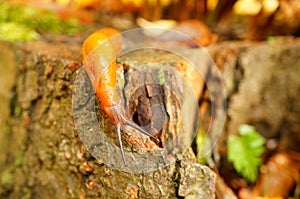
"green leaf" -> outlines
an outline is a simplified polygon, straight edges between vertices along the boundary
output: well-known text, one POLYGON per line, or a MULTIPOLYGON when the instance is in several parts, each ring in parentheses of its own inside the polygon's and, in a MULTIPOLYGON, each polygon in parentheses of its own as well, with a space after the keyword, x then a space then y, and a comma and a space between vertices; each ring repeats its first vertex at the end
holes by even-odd
POLYGON ((250 133, 255 132, 255 128, 253 126, 245 124, 242 125, 241 124, 238 130, 239 134, 241 135, 252 134, 250 133))
POLYGON ((254 127, 247 125, 241 125, 238 131, 240 136, 230 135, 228 142, 228 160, 233 163, 235 170, 248 180, 253 183, 257 178, 258 176, 258 169, 262 162, 260 155, 264 152, 265 148, 264 149, 265 140, 255 129, 254 127))
POLYGON ((74 19, 65 20, 60 18, 51 11, 38 9, 34 7, 14 4, 4 2, 0 2, 0 21, 1 25, 0 29, 1 39, 11 41, 28 41, 35 40, 39 38, 39 34, 37 32, 41 33, 46 32, 48 33, 67 34, 71 35, 80 32, 81 28, 80 24, 78 20, 74 19), (17 30, 13 31, 14 27, 17 30), (28 32, 28 34, 25 33, 28 32))
POLYGON ((40 36, 37 32, 21 24, 16 23, 12 22, 8 22, 6 23, 0 23, 0 40, 13 41, 11 42, 20 41, 28 41, 37 40, 40 36))
POLYGON ((1 174, 0 183, 0 184, 5 185, 12 184, 14 179, 14 177, 13 173, 8 170, 6 170, 1 174))

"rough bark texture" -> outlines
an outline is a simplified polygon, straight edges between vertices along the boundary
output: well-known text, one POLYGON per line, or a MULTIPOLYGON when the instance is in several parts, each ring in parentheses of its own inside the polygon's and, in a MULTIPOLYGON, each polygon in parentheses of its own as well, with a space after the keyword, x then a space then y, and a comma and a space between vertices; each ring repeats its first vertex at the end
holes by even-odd
MULTIPOLYGON (((12 96, 5 95, 1 98, 5 101, 5 109, 8 113, 4 116, 3 123, 6 124, 6 129, 1 130, 2 139, 0 144, 2 148, 1 161, 1 182, 0 191, 1 197, 10 198, 99 198, 175 198, 179 197, 196 198, 214 198, 214 192, 215 174, 207 167, 197 163, 193 151, 189 148, 179 161, 172 162, 169 166, 149 173, 132 173, 114 169, 107 166, 90 155, 79 139, 73 123, 72 112, 72 93, 75 79, 80 67, 80 47, 67 44, 49 44, 42 42, 16 45, 1 44, 6 50, 1 53, 2 64, 0 68, 4 68, 9 59, 13 60, 11 68, 16 67, 17 72, 9 71, 15 79, 5 91, 9 92, 12 88, 12 96), (5 52, 10 52, 11 57, 6 56, 5 52)), ((120 157, 118 164, 123 164, 120 157)), ((144 109, 131 106, 135 109, 144 109)))
POLYGON ((218 65, 222 65, 223 75, 227 93, 227 121, 222 136, 222 141, 226 140, 227 134, 235 134, 240 124, 248 124, 252 125, 265 137, 269 140, 275 141, 275 147, 280 150, 293 150, 300 151, 299 145, 300 119, 300 105, 298 99, 300 95, 300 61, 299 57, 300 51, 300 44, 299 40, 284 37, 271 40, 267 43, 226 43, 209 49, 212 56, 218 65))
MULTIPOLYGON (((215 175, 209 168, 201 165, 195 161, 195 156, 189 148, 182 159, 152 173, 131 173, 112 169, 91 156, 79 139, 73 123, 72 112, 72 98, 73 85, 80 63, 79 47, 68 44, 47 44, 42 42, 37 43, 14 45, 1 43, 0 60, 1 73, 0 146, 0 173, 1 177, 0 192, 1 198, 148 198, 213 198, 214 192, 215 175), (4 77, 10 79, 5 86, 2 81, 4 77)), ((241 43, 229 43, 213 46, 208 49, 217 64, 223 72, 227 93, 227 119, 221 139, 222 147, 229 133, 236 133, 238 126, 243 123, 253 124, 267 138, 281 138, 279 146, 284 149, 288 148, 299 150, 300 112, 300 106, 298 96, 300 96, 299 61, 300 47, 299 42, 285 38, 271 43, 261 43, 257 44, 241 43)), ((144 110, 132 101, 132 110, 128 110, 129 114, 136 122, 148 121, 135 113, 137 109, 144 110)), ((210 96, 204 93, 204 97, 210 96)), ((127 144, 125 149, 131 146, 127 144)))

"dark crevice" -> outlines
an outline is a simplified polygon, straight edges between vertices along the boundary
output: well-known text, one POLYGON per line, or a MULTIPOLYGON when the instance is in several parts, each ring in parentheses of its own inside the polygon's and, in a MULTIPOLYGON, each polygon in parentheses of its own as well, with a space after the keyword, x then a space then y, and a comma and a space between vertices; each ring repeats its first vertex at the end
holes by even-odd
POLYGON ((176 160, 175 164, 176 172, 175 171, 172 177, 173 179, 174 185, 176 192, 176 198, 180 199, 184 199, 184 197, 179 195, 179 189, 181 176, 180 173, 180 160, 176 160))

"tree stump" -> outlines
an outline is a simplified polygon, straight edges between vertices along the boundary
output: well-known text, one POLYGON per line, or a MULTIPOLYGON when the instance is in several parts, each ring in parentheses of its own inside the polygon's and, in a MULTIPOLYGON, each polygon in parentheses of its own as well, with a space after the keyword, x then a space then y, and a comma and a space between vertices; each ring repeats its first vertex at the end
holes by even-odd
MULTIPOLYGON (((114 169, 106 165, 103 161, 95 159, 88 151, 79 138, 74 123, 72 111, 72 94, 76 77, 80 72, 80 50, 79 45, 38 42, 25 44, 11 45, 0 43, 15 60, 11 63, 17 70, 12 76, 16 79, 9 85, 12 89, 12 95, 2 97, 7 101, 5 109, 9 110, 10 114, 6 114, 4 119, 7 129, 1 129, 1 140, 2 152, 0 168, 2 167, 0 193, 1 197, 14 198, 100 198, 175 198, 179 197, 196 198, 214 198, 214 191, 215 175, 209 168, 198 163, 191 149, 188 148, 179 161, 173 161, 166 167, 162 167, 157 170, 149 172, 128 172, 118 169, 114 169)), ((171 110, 173 102, 175 108, 179 108, 180 94, 177 100, 166 88, 163 92, 165 96, 169 92, 170 96, 163 100, 159 95, 162 91, 158 85, 145 87, 137 89, 131 94, 127 96, 125 92, 133 89, 129 85, 124 85, 124 103, 128 104, 128 116, 133 120, 141 125, 149 125, 155 131, 165 125, 156 115, 164 112, 159 106, 152 106, 154 115, 146 114, 139 112, 151 108, 151 104, 169 105, 166 110, 171 110), (145 93, 154 97, 152 101, 142 100, 145 93), (138 101, 135 96, 139 96, 138 101), (145 114, 145 118, 140 116, 145 114)), ((110 139, 115 143, 115 134, 114 129, 107 119, 103 117, 100 110, 98 115, 100 123, 104 121, 105 131, 110 139)), ((138 78, 132 76, 135 72, 125 60, 118 60, 128 74, 127 78, 136 78, 133 82, 137 82, 138 78)), ((126 150, 136 149, 133 152, 137 154, 145 152, 129 142, 125 146, 126 150)), ((121 158, 117 157, 117 164, 123 164, 121 158)), ((168 125, 174 129, 178 131, 180 127, 168 125)), ((9 57, 2 52, 1 56, 8 59, 9 57)), ((124 74, 121 67, 117 73, 124 74)), ((9 61, 4 58, 3 64, 9 61)), ((161 136, 161 140, 169 138, 161 136)), ((121 77, 118 82, 124 82, 121 77)), ((112 153, 119 157, 119 153, 112 153)), ((149 74, 143 73, 144 77, 149 74)), ((129 137, 125 137, 124 142, 129 137)), ((135 162, 129 161, 130 164, 135 162)))
MULTIPOLYGON (((103 161, 95 159, 88 151, 79 138, 74 124, 72 110, 72 93, 74 89, 74 83, 81 65, 79 45, 63 44, 40 42, 14 45, 1 42, 0 55, 1 81, 6 78, 5 83, 1 82, 0 97, 1 103, 0 122, 1 126, 0 133, 0 173, 1 177, 0 188, 0 196, 6 198, 164 198, 213 198, 214 192, 215 174, 207 167, 197 163, 193 151, 189 148, 180 160, 172 163, 168 166, 149 173, 131 173, 106 166, 103 161)), ((229 134, 236 133, 239 125, 245 123, 254 125, 260 133, 270 140, 274 139, 278 141, 277 148, 281 150, 289 149, 299 151, 299 95, 299 57, 300 47, 298 39, 281 38, 260 43, 236 42, 223 43, 207 48, 222 72, 227 92, 227 119, 218 145, 221 153, 226 154, 226 141, 229 134)), ((154 115, 141 112, 151 105, 167 102, 156 93, 164 93, 159 86, 141 88, 128 93, 124 92, 128 87, 121 78, 118 82, 123 88, 121 93, 128 116, 139 125, 152 127, 154 135, 159 128, 165 125, 164 121, 155 117, 159 114, 169 114, 158 106, 152 106, 154 115), (153 96, 153 101, 149 100, 149 95, 153 96), (146 98, 140 98, 146 94, 146 98)), ((132 74, 136 74, 133 66, 140 66, 144 64, 131 63, 123 57, 119 60, 120 66, 117 74, 132 78, 132 74)), ((200 113, 210 119, 210 112, 209 92, 205 89, 197 94, 202 97, 200 109, 205 106, 200 113)), ((124 133, 125 151, 134 150, 137 154, 146 152, 128 141, 129 136, 124 133)), ((114 129, 106 119, 104 127, 111 128, 107 133, 112 143, 116 143, 114 129)), ((119 154, 115 152, 119 166, 123 164, 119 154)), ((98 114, 99 120, 105 119, 102 115, 98 114)))

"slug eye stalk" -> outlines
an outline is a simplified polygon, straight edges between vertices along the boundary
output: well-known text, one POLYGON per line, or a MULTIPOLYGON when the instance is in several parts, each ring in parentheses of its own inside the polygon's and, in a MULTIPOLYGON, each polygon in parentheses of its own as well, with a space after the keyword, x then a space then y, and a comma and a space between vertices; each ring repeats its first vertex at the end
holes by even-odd
MULTIPOLYGON (((151 134, 146 131, 131 121, 127 119, 123 118, 124 119, 125 119, 124 123, 125 122, 122 126, 125 125, 129 126, 135 129, 148 136, 152 138, 157 142, 159 142, 159 139, 155 137, 151 134)), ((122 143, 120 129, 121 127, 121 122, 118 122, 116 125, 118 141, 119 143, 121 153, 124 164, 126 166, 128 165, 126 160, 124 151, 122 143)), ((124 117, 122 114, 121 117, 124 117)))
POLYGON ((110 119, 115 124, 116 128, 117 135, 118 141, 120 148, 121 153, 124 164, 126 166, 128 165, 126 160, 124 151, 121 138, 121 127, 124 126, 129 126, 137 130, 141 133, 152 138, 157 142, 160 140, 150 133, 146 131, 136 124, 130 120, 125 117, 123 113, 123 110, 120 105, 115 105, 117 106, 109 107, 104 107, 104 110, 107 115, 110 119))
POLYGON ((82 47, 82 51, 83 61, 85 62, 84 66, 87 73, 97 96, 100 102, 100 105, 103 109, 105 113, 109 118, 116 126, 117 136, 120 148, 123 161, 125 166, 128 166, 125 156, 121 139, 121 127, 125 125, 129 126, 152 138, 157 142, 159 142, 159 140, 151 134, 144 130, 133 122, 127 119, 126 118, 123 113, 123 110, 119 104, 119 97, 116 91, 116 64, 115 57, 121 53, 121 48, 123 40, 121 34, 117 30, 110 28, 103 28, 91 34, 84 42, 82 47), (97 56, 91 57, 95 60, 84 61, 89 58, 89 55, 95 53, 94 51, 97 47, 97 56), (114 36, 113 40, 109 39, 114 36))

